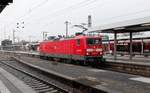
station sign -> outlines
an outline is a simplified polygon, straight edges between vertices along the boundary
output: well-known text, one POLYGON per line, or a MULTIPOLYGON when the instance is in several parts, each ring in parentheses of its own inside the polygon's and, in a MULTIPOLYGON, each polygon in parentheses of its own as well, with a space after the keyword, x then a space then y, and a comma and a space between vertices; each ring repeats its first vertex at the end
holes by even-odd
POLYGON ((102 40, 104 41, 108 41, 109 40, 109 36, 108 35, 104 35, 103 37, 102 35, 102 40))

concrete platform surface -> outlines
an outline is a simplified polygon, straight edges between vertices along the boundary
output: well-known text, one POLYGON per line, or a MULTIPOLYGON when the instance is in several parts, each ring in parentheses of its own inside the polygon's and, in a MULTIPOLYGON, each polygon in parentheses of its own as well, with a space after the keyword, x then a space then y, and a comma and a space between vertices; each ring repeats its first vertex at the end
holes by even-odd
POLYGON ((0 80, 0 93, 11 93, 9 89, 5 86, 3 82, 0 80))
POLYGON ((90 86, 98 88, 108 92, 109 93, 150 93, 150 78, 146 77, 143 77, 135 75, 128 74, 116 72, 99 69, 92 68, 88 67, 77 66, 69 64, 65 64, 56 62, 52 62, 44 60, 36 59, 38 58, 21 57, 20 60, 29 64, 34 65, 37 67, 51 71, 56 73, 57 74, 71 78, 76 81, 82 83, 86 85, 90 85, 90 86))

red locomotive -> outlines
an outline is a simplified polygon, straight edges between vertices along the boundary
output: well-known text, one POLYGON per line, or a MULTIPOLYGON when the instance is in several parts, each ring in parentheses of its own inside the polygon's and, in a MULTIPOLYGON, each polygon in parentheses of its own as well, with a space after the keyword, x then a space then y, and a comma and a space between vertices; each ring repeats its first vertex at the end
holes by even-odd
POLYGON ((102 40, 101 36, 84 36, 78 35, 80 36, 76 36, 73 38, 69 38, 56 40, 52 40, 44 41, 40 43, 39 50, 41 57, 54 58, 56 59, 57 58, 61 60, 71 60, 71 62, 80 62, 82 64, 95 64, 100 63, 106 60, 103 59, 102 41, 102 40))

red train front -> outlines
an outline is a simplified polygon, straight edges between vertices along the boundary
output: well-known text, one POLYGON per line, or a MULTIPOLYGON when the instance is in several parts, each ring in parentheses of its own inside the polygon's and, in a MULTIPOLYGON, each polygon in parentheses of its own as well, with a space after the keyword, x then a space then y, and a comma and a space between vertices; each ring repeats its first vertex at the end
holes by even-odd
POLYGON ((64 59, 71 60, 73 62, 80 62, 84 64, 95 64, 100 63, 104 61, 103 57, 102 42, 102 38, 99 36, 75 36, 77 37, 64 39, 56 40, 44 41, 40 43, 40 45, 39 49, 41 57, 56 58, 58 58, 62 60, 66 60, 64 59))

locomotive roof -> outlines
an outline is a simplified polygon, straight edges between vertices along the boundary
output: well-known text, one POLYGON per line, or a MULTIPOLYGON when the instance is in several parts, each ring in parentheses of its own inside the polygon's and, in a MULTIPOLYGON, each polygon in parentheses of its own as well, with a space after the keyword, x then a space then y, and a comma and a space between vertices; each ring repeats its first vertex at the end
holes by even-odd
POLYGON ((102 38, 102 36, 89 36, 85 35, 87 36, 81 35, 73 37, 63 38, 52 40, 46 40, 41 42, 44 42, 55 41, 68 40, 75 39, 88 38, 102 38))
POLYGON ((90 36, 76 36, 75 39, 78 38, 94 38, 103 37, 101 36, 92 36, 88 35, 90 36))

